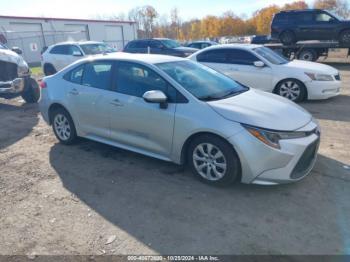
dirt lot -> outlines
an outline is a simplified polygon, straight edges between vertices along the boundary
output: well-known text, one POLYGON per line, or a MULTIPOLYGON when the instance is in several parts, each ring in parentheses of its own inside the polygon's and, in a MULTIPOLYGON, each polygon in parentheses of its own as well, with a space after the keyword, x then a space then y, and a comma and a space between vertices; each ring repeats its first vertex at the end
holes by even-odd
POLYGON ((156 254, 202 254, 350 254, 350 168, 350 161, 350 64, 332 64, 340 68, 344 83, 341 96, 326 101, 308 102, 301 104, 321 122, 323 135, 318 160, 312 173, 301 182, 289 185, 269 187, 246 185, 238 185, 225 189, 214 188, 200 183, 187 172, 175 165, 86 140, 69 147, 58 144, 51 130, 40 117, 37 105, 25 105, 20 99, 6 100, 0 99, 0 254, 156 254))

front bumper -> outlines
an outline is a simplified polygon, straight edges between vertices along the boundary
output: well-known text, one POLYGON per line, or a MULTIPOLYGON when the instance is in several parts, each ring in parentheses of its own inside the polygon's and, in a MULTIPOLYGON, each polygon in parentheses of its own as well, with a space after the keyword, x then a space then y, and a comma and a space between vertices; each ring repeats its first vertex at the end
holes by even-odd
POLYGON ((23 92, 25 84, 25 79, 23 78, 17 78, 11 81, 4 81, 6 82, 0 81, 0 94, 19 94, 23 92))
MULTIPOLYGON (((302 179, 309 174, 315 163, 320 140, 320 136, 316 132, 304 138, 280 140, 281 149, 276 149, 266 145, 254 137, 248 131, 244 130, 229 139, 230 143, 234 146, 240 158, 242 171, 242 183, 248 183, 264 185, 274 185, 294 182, 302 179)), ((316 130, 317 124, 312 121, 299 131, 307 131, 316 130)))
POLYGON ((308 95, 308 99, 312 100, 323 99, 328 99, 328 98, 336 96, 340 94, 341 86, 341 81, 309 81, 304 83, 307 89, 308 95))

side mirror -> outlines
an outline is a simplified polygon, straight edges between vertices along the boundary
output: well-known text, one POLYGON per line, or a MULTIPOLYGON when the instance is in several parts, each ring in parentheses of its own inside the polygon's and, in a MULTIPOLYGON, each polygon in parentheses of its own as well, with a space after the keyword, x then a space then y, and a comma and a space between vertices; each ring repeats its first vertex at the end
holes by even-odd
POLYGON ((255 61, 254 64, 255 67, 257 67, 261 68, 265 66, 265 64, 261 61, 255 61))
POLYGON ((148 91, 143 94, 143 98, 146 102, 151 103, 159 103, 161 108, 165 109, 166 107, 167 109, 167 97, 162 91, 158 90, 150 90, 152 91, 148 91))
POLYGON ((73 51, 73 54, 71 55, 78 57, 83 56, 81 52, 77 51, 73 51))
POLYGON ((337 21, 333 16, 331 19, 330 17, 329 23, 335 23, 337 21))
POLYGON ((12 49, 11 50, 19 55, 21 55, 23 53, 21 49, 18 47, 12 47, 12 49))

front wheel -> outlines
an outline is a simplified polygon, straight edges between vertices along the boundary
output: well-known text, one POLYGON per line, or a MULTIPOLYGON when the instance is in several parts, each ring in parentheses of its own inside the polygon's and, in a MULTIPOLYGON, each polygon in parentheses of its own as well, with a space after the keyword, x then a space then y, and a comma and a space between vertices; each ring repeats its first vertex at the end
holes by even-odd
POLYGON ((76 141, 77 137, 75 126, 73 121, 71 117, 67 111, 62 108, 59 108, 52 113, 52 127, 55 135, 59 141, 63 144, 69 145, 74 143, 76 141))
POLYGON ((306 89, 303 83, 298 80, 294 79, 287 79, 282 81, 281 81, 276 88, 275 93, 290 100, 294 102, 300 102, 304 100, 306 96, 306 89))
POLYGON ((339 39, 339 43, 343 45, 350 45, 350 30, 347 30, 343 31, 340 35, 339 39))
POLYGON ((239 179, 241 172, 240 162, 238 157, 232 146, 224 140, 218 137, 210 135, 203 135, 194 139, 191 143, 188 149, 188 162, 191 169, 195 176, 201 180, 201 181, 211 185, 224 186, 231 184, 239 179))

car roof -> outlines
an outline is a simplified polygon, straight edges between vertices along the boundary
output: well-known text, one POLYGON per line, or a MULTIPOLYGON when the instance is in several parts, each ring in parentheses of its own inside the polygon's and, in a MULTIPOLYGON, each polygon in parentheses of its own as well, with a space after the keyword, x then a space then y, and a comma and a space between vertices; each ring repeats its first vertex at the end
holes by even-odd
POLYGON ((201 41, 194 41, 189 44, 196 43, 211 43, 212 44, 217 42, 211 41, 207 41, 203 40, 201 41))
POLYGON ((100 44, 104 42, 92 41, 65 41, 67 42, 63 42, 57 43, 51 46, 68 45, 66 44, 70 45, 68 44, 72 45, 72 44, 76 45, 91 44, 100 44))
POLYGON ((298 10, 285 10, 278 12, 281 13, 290 13, 288 14, 293 13, 308 12, 314 12, 325 11, 321 9, 300 9, 298 10))
POLYGON ((252 44, 236 43, 234 44, 225 44, 215 45, 205 48, 205 50, 220 49, 234 48, 247 49, 253 49, 259 47, 263 46, 262 45, 254 44, 252 44))
POLYGON ((154 64, 170 62, 183 61, 187 61, 187 59, 173 56, 162 55, 150 54, 136 54, 121 52, 115 52, 117 53, 112 53, 97 55, 89 58, 83 59, 81 60, 84 61, 90 61, 107 60, 105 59, 112 60, 121 60, 138 62, 142 62, 150 64, 154 64))

